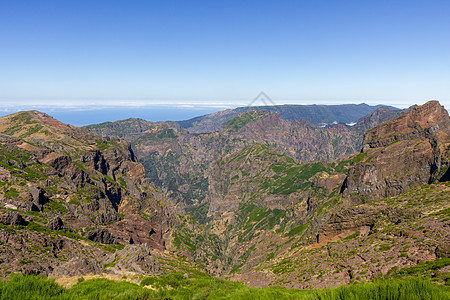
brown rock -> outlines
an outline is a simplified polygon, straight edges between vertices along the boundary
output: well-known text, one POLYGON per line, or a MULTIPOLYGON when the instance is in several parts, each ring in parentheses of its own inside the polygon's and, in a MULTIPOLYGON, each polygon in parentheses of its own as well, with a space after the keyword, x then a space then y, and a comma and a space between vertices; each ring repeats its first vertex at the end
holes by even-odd
POLYGON ((64 228, 64 224, 62 220, 59 216, 57 216, 49 221, 47 225, 51 230, 63 230, 64 228))
POLYGON ((357 202, 362 202, 396 195, 418 187, 423 184, 437 180, 442 169, 449 165, 450 158, 446 150, 450 142, 450 119, 447 111, 436 101, 431 101, 423 105, 415 107, 404 114, 390 121, 381 124, 366 133, 363 144, 363 149, 358 158, 362 161, 354 163, 353 167, 350 169, 343 188, 345 196, 357 202))
POLYGON ((0 222, 5 225, 21 225, 25 226, 29 223, 19 214, 14 212, 7 212, 7 213, 1 216, 0 218, 0 222))
POLYGON ((90 231, 86 233, 86 238, 87 238, 95 242, 101 243, 104 244, 111 244, 115 243, 115 239, 114 238, 108 230, 104 228, 100 228, 102 229, 95 229, 90 231))
POLYGON ((100 264, 95 260, 82 257, 75 257, 66 262, 65 262, 55 267, 53 271, 50 275, 51 277, 74 276, 87 274, 92 273, 98 274, 102 273, 102 268, 100 264))
POLYGON ((109 258, 106 262, 112 265, 112 267, 108 268, 108 271, 114 273, 121 273, 124 271, 138 273, 136 274, 151 275, 162 274, 163 272, 158 261, 151 255, 150 248, 145 244, 141 244, 139 245, 127 245, 123 250, 118 250, 112 255, 109 258))
POLYGON ((10 181, 11 179, 11 173, 7 170, 0 166, 0 181, 10 181))

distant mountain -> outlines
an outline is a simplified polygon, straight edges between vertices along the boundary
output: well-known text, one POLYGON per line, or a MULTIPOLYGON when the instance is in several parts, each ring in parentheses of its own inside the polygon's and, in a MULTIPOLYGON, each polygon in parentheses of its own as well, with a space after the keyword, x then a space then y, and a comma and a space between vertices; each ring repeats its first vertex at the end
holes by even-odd
MULTIPOLYGON (((363 103, 361 104, 325 105, 286 105, 264 106, 257 106, 241 107, 217 112, 212 114, 201 116, 187 120, 178 122, 182 128, 192 133, 209 133, 219 130, 222 124, 241 113, 253 110, 267 111, 279 114, 282 119, 291 121, 298 120, 308 121, 314 125, 321 126, 337 123, 356 123, 358 119, 374 111, 383 105, 371 106, 363 103)), ((387 107, 391 110, 398 110, 394 107, 387 107)))

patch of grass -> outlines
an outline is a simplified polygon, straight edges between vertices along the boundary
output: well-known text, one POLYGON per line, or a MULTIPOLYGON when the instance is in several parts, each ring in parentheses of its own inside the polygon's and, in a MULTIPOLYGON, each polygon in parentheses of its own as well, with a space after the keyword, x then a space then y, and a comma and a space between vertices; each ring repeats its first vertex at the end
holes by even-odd
POLYGON ((433 261, 426 261, 418 263, 417 265, 399 269, 392 268, 385 277, 390 278, 395 278, 414 277, 418 276, 423 277, 450 285, 450 275, 447 273, 441 273, 439 270, 445 267, 450 266, 450 258, 439 258, 433 261))
POLYGON ((167 129, 158 134, 157 137, 161 139, 164 138, 176 138, 176 134, 175 134, 174 130, 169 128, 170 129, 167 129))
POLYGON ((97 149, 101 151, 103 151, 111 147, 108 144, 101 140, 98 139, 94 141, 97 143, 97 149))
POLYGON ((27 132, 23 133, 18 137, 22 139, 32 135, 40 131, 43 127, 42 125, 38 124, 35 125, 27 128, 27 132))
POLYGON ((266 113, 262 113, 257 110, 253 110, 248 112, 242 113, 224 123, 223 126, 227 126, 231 128, 235 131, 237 131, 241 128, 248 124, 248 123, 253 122, 263 117, 264 116, 268 116, 268 114, 266 113))
POLYGON ((306 223, 295 227, 290 230, 287 234, 289 236, 294 236, 298 235, 302 233, 308 228, 309 224, 310 223, 306 223))
POLYGON ((331 288, 323 290, 315 291, 313 299, 327 300, 342 299, 365 299, 369 300, 382 299, 449 299, 450 295, 450 289, 444 286, 440 286, 419 278, 409 278, 411 279, 395 280, 387 280, 368 283, 363 283, 344 286, 334 289, 331 288))
POLYGON ((5 196, 7 198, 12 199, 10 198, 15 198, 19 196, 19 192, 14 188, 10 188, 10 189, 6 191, 5 196))
POLYGON ((124 189, 128 188, 127 187, 125 180, 121 177, 120 176, 117 180, 120 186, 124 189))
POLYGON ((366 153, 364 152, 362 152, 360 153, 353 158, 352 161, 354 163, 363 161, 366 155, 366 153))
POLYGON ((353 239, 359 236, 360 235, 360 231, 358 231, 354 233, 344 238, 343 237, 343 241, 348 241, 353 239))
POLYGON ((351 161, 349 160, 342 160, 344 161, 340 161, 334 168, 336 172, 343 173, 347 173, 349 165, 350 165, 351 161))
POLYGON ((117 183, 108 175, 104 175, 105 179, 109 182, 113 184, 117 183))
POLYGON ((384 251, 382 252, 390 250, 392 247, 392 245, 388 244, 380 244, 379 247, 379 251, 384 251))
POLYGON ((50 200, 43 206, 47 206, 52 212, 60 213, 58 214, 63 214, 67 213, 68 210, 60 203, 56 201, 52 200, 50 200))

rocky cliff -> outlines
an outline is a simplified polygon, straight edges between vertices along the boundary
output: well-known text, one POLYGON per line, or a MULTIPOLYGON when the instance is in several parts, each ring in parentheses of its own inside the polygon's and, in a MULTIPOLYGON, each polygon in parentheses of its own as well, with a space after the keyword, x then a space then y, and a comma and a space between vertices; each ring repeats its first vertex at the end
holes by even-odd
POLYGON ((450 120, 447 111, 436 101, 431 101, 421 106, 415 107, 406 113, 388 122, 382 124, 368 131, 365 135, 362 150, 358 157, 358 161, 350 170, 344 186, 344 195, 357 201, 362 199, 363 201, 386 198, 416 188, 425 183, 431 183, 446 177, 450 158, 449 154, 450 136, 450 120))

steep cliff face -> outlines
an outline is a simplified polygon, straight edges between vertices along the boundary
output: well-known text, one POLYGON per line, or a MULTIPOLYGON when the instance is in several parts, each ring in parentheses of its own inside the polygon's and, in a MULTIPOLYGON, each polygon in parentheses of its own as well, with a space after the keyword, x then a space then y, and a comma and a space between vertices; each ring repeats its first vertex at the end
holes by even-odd
MULTIPOLYGON (((176 221, 176 217, 162 194, 158 192, 145 179, 145 169, 136 159, 129 142, 115 138, 102 138, 84 129, 64 124, 45 114, 35 111, 27 111, 0 118, 0 219, 4 226, 0 233, 1 247, 6 259, 0 259, 2 270, 16 271, 21 268, 28 271, 48 274, 65 260, 75 257, 90 257, 99 266, 107 249, 99 250, 97 255, 90 255, 101 247, 96 243, 111 244, 111 250, 125 244, 137 244, 146 243, 151 249, 160 250, 166 249, 163 237, 176 221), (52 247, 51 256, 47 261, 37 261, 35 252, 39 250, 40 245, 44 247, 52 247), (22 264, 9 259, 16 256, 20 260, 28 262, 22 264), (20 247, 10 248, 10 244, 21 243, 20 247), (9 210, 18 211, 11 217, 9 210), (24 239, 29 239, 30 243, 23 243, 24 239), (23 222, 13 221, 21 218, 23 222), (19 224, 23 228, 15 228, 19 224)), ((91 269, 101 271, 103 267, 91 269)))
POLYGON ((388 122, 382 124, 368 131, 364 138, 362 152, 358 155, 359 161, 350 170, 344 186, 344 195, 356 201, 380 199, 398 194, 416 188, 421 185, 445 178, 449 163, 450 121, 447 111, 436 101, 431 101, 421 106, 415 107, 406 113, 388 122))

